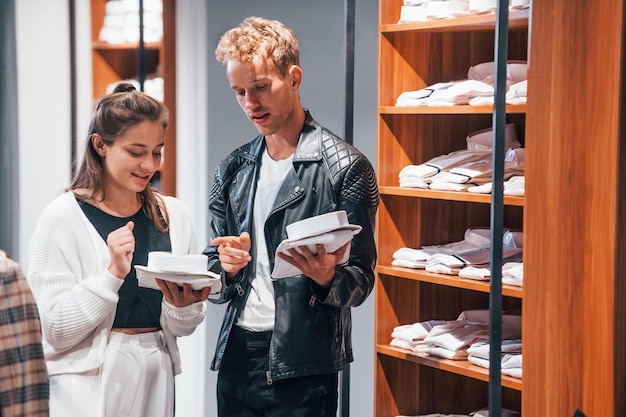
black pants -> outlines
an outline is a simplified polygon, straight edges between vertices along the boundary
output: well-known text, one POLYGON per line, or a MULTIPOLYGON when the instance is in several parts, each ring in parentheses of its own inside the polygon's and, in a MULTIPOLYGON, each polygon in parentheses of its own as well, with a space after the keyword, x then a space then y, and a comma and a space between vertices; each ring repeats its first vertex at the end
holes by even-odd
POLYGON ((338 396, 338 373, 284 379, 275 381, 268 386, 266 376, 271 332, 251 332, 234 325, 219 371, 217 385, 218 417, 335 417, 337 412, 338 396))

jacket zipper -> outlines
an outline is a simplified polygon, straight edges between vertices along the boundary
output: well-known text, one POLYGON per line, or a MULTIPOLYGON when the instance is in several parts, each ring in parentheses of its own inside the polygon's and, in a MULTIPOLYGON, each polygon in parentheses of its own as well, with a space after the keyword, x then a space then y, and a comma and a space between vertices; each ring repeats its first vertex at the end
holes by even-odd
POLYGON ((273 336, 271 337, 270 344, 268 354, 268 369, 266 372, 266 384, 268 385, 272 385, 273 383, 272 370, 271 372, 272 366, 272 344, 273 336))
POLYGON ((243 296, 244 292, 244 290, 242 286, 238 281, 236 284, 235 282, 235 288, 239 296, 243 296))

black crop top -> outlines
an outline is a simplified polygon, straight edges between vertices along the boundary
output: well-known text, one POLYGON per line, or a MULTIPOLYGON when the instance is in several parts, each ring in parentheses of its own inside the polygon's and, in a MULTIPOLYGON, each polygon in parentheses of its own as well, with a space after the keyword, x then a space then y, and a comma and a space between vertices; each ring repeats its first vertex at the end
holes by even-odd
POLYGON ((134 265, 147 265, 148 251, 171 251, 171 244, 168 232, 163 233, 159 232, 155 225, 141 209, 135 214, 129 217, 118 217, 111 215, 88 203, 78 201, 83 211, 105 242, 109 233, 125 225, 130 221, 134 222, 135 249, 133 256, 131 269, 119 291, 119 298, 113 328, 141 328, 160 327, 160 322, 162 295, 161 291, 138 286, 134 265))

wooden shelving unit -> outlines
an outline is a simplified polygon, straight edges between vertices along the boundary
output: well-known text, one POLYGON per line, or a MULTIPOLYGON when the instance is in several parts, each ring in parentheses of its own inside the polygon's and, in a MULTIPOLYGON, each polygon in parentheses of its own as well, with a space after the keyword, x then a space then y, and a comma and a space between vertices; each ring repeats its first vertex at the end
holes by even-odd
MULTIPOLYGON (((170 113, 170 122, 166 137, 166 145, 164 149, 164 160, 159 172, 161 192, 168 195, 176 196, 176 97, 175 91, 176 75, 175 49, 176 17, 175 0, 163 0, 163 37, 161 42, 154 42, 144 43, 144 54, 145 71, 147 75, 158 73, 164 80, 164 102, 170 113)), ((107 87, 112 83, 127 79, 138 79, 139 71, 139 43, 110 44, 99 40, 99 34, 104 22, 106 5, 107 0, 91 0, 91 25, 94 105, 100 98, 106 94, 107 87)))
MULTIPOLYGON (((588 417, 626 416, 626 237, 626 108, 625 1, 599 0, 592 3, 561 0, 534 1, 531 10, 510 14, 508 58, 529 60, 528 99, 526 106, 507 106, 507 122, 515 122, 525 150, 526 195, 522 198, 504 198, 504 226, 524 230, 524 289, 503 286, 503 309, 521 308, 523 335, 523 380, 502 376, 502 407, 521 411, 523 417, 571 417, 578 410, 588 417)), ((462 361, 448 361, 389 346, 391 330, 398 325, 433 319, 454 319, 463 309, 488 308, 490 286, 482 283, 390 266, 393 252, 400 247, 417 247, 460 240, 467 226, 488 225, 490 197, 398 188, 399 169, 463 147, 466 134, 491 125, 491 108, 394 108, 395 99, 403 91, 415 90, 438 82, 465 78, 468 66, 493 60, 495 15, 397 25, 402 0, 379 0, 379 52, 377 172, 382 195, 377 228, 378 259, 375 309, 375 417, 437 413, 468 413, 488 405, 488 371, 462 361)))
MULTIPOLYGON (((378 259, 376 297, 376 326, 375 417, 437 413, 469 413, 487 406, 489 370, 464 361, 449 360, 416 353, 390 346, 391 332, 395 326, 434 319, 455 320, 463 310, 489 308, 490 283, 392 266, 392 253, 401 247, 418 247, 462 240, 465 230, 471 227, 489 226, 491 195, 404 188, 398 187, 398 174, 405 165, 422 163, 431 158, 465 148, 468 133, 492 126, 493 106, 413 107, 395 107, 395 100, 401 92, 420 89, 439 82, 466 79, 468 69, 473 65, 494 60, 495 14, 398 25, 401 0, 381 0, 379 12, 379 65, 377 169, 381 195, 377 229, 378 259)), ((517 11, 510 15, 509 59, 527 60, 529 11, 517 11)), ((504 227, 523 230, 525 197, 505 197, 504 227)), ((502 407, 521 410, 522 380, 502 376, 502 407)), ((503 308, 522 309, 523 288, 504 285, 503 290, 503 308)), ((523 144, 526 106, 507 106, 507 123, 515 123, 523 144)))

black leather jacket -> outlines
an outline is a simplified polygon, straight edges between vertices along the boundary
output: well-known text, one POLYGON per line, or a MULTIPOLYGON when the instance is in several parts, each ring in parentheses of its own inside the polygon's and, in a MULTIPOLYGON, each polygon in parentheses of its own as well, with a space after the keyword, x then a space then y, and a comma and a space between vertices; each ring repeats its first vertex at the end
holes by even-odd
MULTIPOLYGON (((281 241, 287 238, 285 228, 290 223, 312 216, 338 210, 347 210, 349 223, 361 225, 363 230, 353 237, 348 265, 336 266, 334 281, 329 289, 324 289, 302 275, 274 281, 275 299, 275 322, 270 351, 268 382, 284 378, 338 372, 353 360, 351 341, 351 319, 350 308, 362 304, 373 289, 376 252, 374 237, 375 216, 379 202, 378 186, 373 168, 368 160, 359 151, 318 124, 307 111, 305 124, 293 159, 293 169, 284 180, 264 227, 271 270, 274 265, 274 254, 281 241)), ((254 243, 253 208, 259 163, 265 145, 264 137, 260 135, 225 158, 216 169, 210 200, 211 229, 209 239, 226 235, 237 236, 246 231, 250 233, 254 243)), ((218 258, 217 247, 209 246, 202 253, 209 255, 209 270, 222 274, 223 288, 220 300, 210 300, 217 303, 230 302, 225 313, 211 369, 218 370, 232 326, 236 323, 251 288, 250 283, 254 276, 254 246, 252 252, 253 261, 233 279, 226 279, 218 258)))

